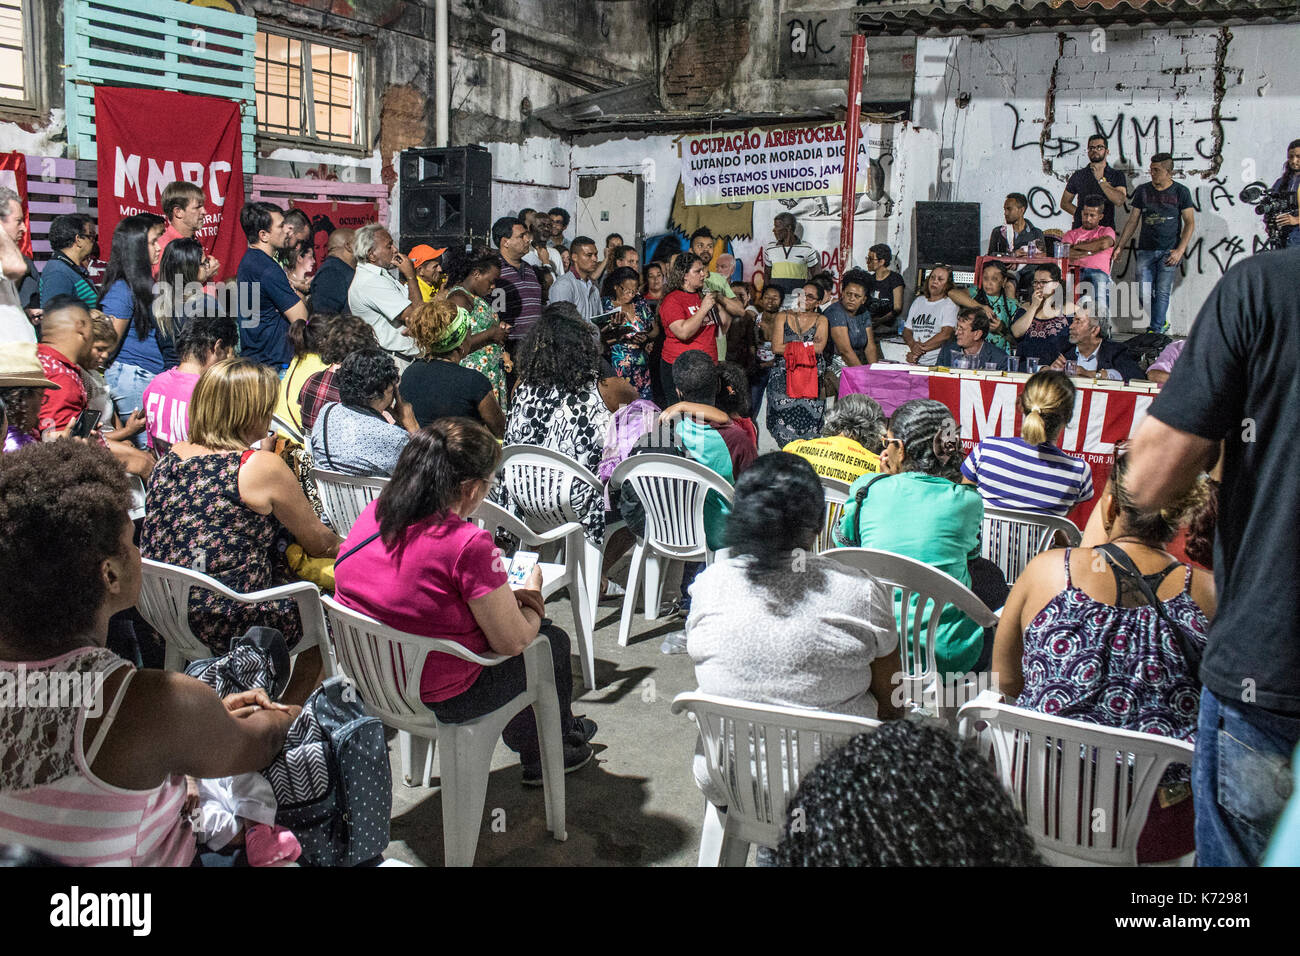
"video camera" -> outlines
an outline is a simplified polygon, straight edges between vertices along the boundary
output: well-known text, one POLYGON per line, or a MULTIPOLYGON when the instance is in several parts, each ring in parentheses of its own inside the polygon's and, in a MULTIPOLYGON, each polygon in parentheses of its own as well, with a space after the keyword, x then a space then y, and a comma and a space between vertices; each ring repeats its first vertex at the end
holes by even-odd
POLYGON ((1263 218, 1270 249, 1283 249, 1286 244, 1286 238, 1293 226, 1280 226, 1275 224, 1275 218, 1280 215, 1297 213, 1297 197, 1295 192, 1276 192, 1267 188, 1261 183, 1254 183, 1244 189, 1239 196, 1240 201, 1253 206, 1255 212, 1263 218))

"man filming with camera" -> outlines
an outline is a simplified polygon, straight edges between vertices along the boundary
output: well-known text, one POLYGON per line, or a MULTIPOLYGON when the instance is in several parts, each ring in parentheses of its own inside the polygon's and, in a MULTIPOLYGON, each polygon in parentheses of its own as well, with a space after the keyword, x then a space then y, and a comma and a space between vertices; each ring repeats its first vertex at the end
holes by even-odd
POLYGON ((1279 230, 1280 248, 1298 247, 1300 244, 1300 215, 1300 138, 1289 143, 1287 159, 1282 176, 1273 184, 1271 192, 1281 200, 1284 196, 1288 201, 1289 211, 1275 214, 1272 219, 1273 226, 1279 230))

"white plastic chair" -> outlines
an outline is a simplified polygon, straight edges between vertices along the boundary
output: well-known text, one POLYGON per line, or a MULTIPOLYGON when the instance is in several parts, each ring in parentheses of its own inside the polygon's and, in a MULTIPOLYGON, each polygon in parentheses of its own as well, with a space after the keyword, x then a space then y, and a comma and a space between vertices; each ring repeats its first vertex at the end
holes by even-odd
POLYGON ((1081 531, 1067 518, 1027 511, 993 508, 985 506, 981 537, 981 555, 996 564, 1005 576, 1008 585, 1013 584, 1030 560, 1041 552, 1057 546, 1055 536, 1059 531, 1070 547, 1077 547, 1081 540, 1081 531))
MULTIPOLYGON (((1163 736, 1113 728, 1033 712, 1004 703, 1001 694, 988 690, 961 708, 961 718, 972 725, 985 724, 978 735, 982 746, 990 746, 997 773, 1022 816, 1044 859, 1052 865, 1137 866, 1137 844, 1162 775, 1171 764, 1191 764, 1196 750, 1192 744, 1163 736)), ((1192 865, 1195 854, 1191 853, 1167 865, 1192 865)))
POLYGON ((717 555, 707 545, 704 516, 705 502, 708 492, 717 492, 729 506, 733 499, 733 486, 720 475, 700 463, 678 456, 649 453, 629 457, 616 468, 610 480, 612 488, 620 488, 628 481, 643 506, 646 520, 643 537, 637 541, 630 564, 617 641, 621 647, 627 645, 639 586, 644 573, 645 613, 647 620, 657 620, 667 560, 702 561, 710 565, 717 555))
POLYGON ((292 651, 296 655, 312 647, 320 647, 326 678, 333 675, 333 665, 329 658, 321 596, 316 585, 303 581, 248 593, 235 592, 210 576, 191 569, 143 558, 142 581, 137 607, 143 617, 164 639, 166 647, 164 669, 181 672, 189 662, 214 657, 213 651, 194 636, 188 621, 190 595, 196 589, 212 591, 233 602, 252 604, 290 599, 296 603, 302 624, 302 637, 292 651))
POLYGON ((566 841, 564 760, 559 707, 549 642, 542 634, 523 652, 527 689, 493 712, 462 724, 442 724, 420 699, 420 684, 425 663, 430 654, 442 653, 489 668, 510 659, 496 653, 476 654, 454 641, 412 635, 387 627, 326 597, 322 601, 331 626, 331 639, 340 670, 354 683, 367 710, 400 732, 404 774, 408 783, 419 778, 427 788, 431 779, 430 742, 440 741, 440 772, 446 866, 473 866, 493 753, 504 726, 525 707, 533 706, 539 731, 547 827, 558 841, 566 841))
POLYGON ((775 849, 779 842, 785 822, 787 806, 804 776, 852 736, 878 728, 881 722, 868 718, 754 703, 695 692, 679 694, 671 706, 671 713, 689 712, 698 724, 711 782, 725 796, 726 814, 706 798, 699 866, 744 866, 751 843, 775 849))
POLYGON ((147 494, 143 481, 139 476, 127 474, 129 492, 131 496, 131 503, 128 515, 132 522, 143 519, 147 513, 147 494))
POLYGON ((336 533, 344 538, 367 505, 377 498, 390 480, 385 477, 365 477, 348 475, 313 467, 311 474, 317 486, 325 513, 336 533))
POLYGON ((866 572, 878 581, 896 591, 901 591, 901 613, 895 614, 903 672, 903 697, 917 708, 940 718, 956 730, 956 716, 960 704, 974 698, 977 692, 989 686, 985 679, 969 674, 956 678, 938 674, 935 652, 935 637, 942 613, 951 604, 981 627, 996 626, 998 618, 972 591, 950 575, 915 559, 879 550, 862 548, 836 548, 822 555, 866 572), (910 605, 914 595, 916 599, 915 608, 910 605))
POLYGON ((583 593, 582 564, 571 557, 582 553, 582 546, 574 543, 572 538, 583 534, 580 524, 575 530, 571 523, 566 523, 548 532, 535 532, 514 515, 493 502, 483 501, 469 520, 491 532, 501 529, 519 540, 524 549, 537 550, 559 543, 566 544, 565 563, 539 563, 543 578, 542 597, 546 599, 563 588, 569 590, 578 632, 577 644, 581 662, 584 684, 588 689, 596 689, 592 619, 585 603, 579 599, 573 599, 571 595, 583 593))
POLYGON ((817 538, 817 549, 819 553, 835 547, 834 533, 840 522, 848 499, 850 484, 832 478, 820 477, 825 499, 825 515, 822 529, 817 538))

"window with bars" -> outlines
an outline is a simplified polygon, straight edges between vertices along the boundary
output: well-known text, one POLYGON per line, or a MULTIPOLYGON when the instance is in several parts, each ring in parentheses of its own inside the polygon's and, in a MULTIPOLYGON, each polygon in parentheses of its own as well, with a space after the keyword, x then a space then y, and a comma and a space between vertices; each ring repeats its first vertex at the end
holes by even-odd
POLYGON ((328 44, 301 36, 259 30, 256 37, 256 94, 259 132, 274 136, 342 144, 362 144, 361 53, 359 49, 338 45, 336 41, 328 44))
POLYGON ((15 106, 34 106, 36 98, 35 85, 35 70, 32 58, 34 48, 32 15, 34 0, 0 0, 0 105, 15 106))

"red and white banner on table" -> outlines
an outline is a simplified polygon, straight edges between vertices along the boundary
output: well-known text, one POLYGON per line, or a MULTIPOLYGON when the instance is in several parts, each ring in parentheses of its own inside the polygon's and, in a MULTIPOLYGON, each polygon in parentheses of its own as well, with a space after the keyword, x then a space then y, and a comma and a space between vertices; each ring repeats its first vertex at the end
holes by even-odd
POLYGON ((95 92, 99 232, 104 250, 120 218, 144 212, 161 213, 161 195, 168 183, 184 179, 204 190, 207 218, 197 237, 207 252, 221 261, 219 279, 232 278, 247 247, 238 219, 245 198, 239 104, 229 100, 171 92, 99 86, 95 92))
MULTIPOLYGON (((986 437, 1018 437, 1022 420, 1018 402, 1024 380, 916 373, 905 370, 861 367, 842 371, 840 394, 863 393, 876 397, 888 416, 904 400, 927 397, 944 403, 958 422, 965 453, 986 437)), ((1132 436, 1156 396, 1154 392, 1118 387, 1091 387, 1078 381, 1074 414, 1058 441, 1063 451, 1088 463, 1098 497, 1105 485, 1114 464, 1116 444, 1132 436)), ((1082 528, 1092 510, 1095 499, 1078 505, 1068 516, 1082 528)))

